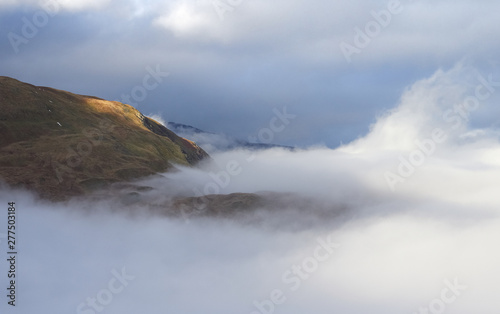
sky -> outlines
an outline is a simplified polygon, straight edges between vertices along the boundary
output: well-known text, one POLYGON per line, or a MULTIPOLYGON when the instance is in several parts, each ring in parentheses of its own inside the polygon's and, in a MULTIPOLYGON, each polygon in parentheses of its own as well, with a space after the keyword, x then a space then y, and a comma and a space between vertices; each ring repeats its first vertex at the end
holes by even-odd
MULTIPOLYGON (((495 13, 500 9, 498 1, 409 0, 401 1, 346 1, 318 0, 313 3, 303 0, 222 0, 218 1, 94 0, 0 0, 0 75, 10 76, 25 82, 130 103, 147 115, 159 115, 165 120, 191 125, 210 132, 223 133, 239 138, 258 137, 258 132, 269 124, 276 110, 286 109, 296 117, 285 131, 274 134, 273 143, 306 147, 316 145, 335 147, 366 135, 377 118, 388 110, 397 106, 403 93, 417 81, 429 77, 439 70, 448 70, 461 63, 473 68, 483 75, 498 74, 498 43, 495 36, 500 23, 495 13)), ((489 114, 474 119, 476 125, 489 126, 494 122, 489 114)))
MULTIPOLYGON (((292 151, 278 148, 260 151, 212 151, 211 161, 196 168, 179 167, 174 171, 135 182, 154 189, 140 192, 144 204, 166 204, 172 197, 220 193, 272 191, 286 197, 293 194, 283 208, 264 206, 243 219, 211 219, 187 215, 176 218, 153 215, 140 205, 128 204, 125 195, 71 200, 64 203, 49 203, 27 192, 0 185, 0 201, 16 203, 18 221, 17 308, 11 308, 2 296, 1 313, 215 313, 219 314, 388 313, 498 314, 500 203, 498 196, 500 171, 499 108, 500 75, 496 34, 500 4, 494 1, 332 1, 262 0, 202 1, 60 1, 43 11, 37 1, 0 1, 0 72, 24 81, 114 100, 129 96, 140 111, 159 120, 188 124, 212 132, 303 147, 292 151)), ((4 228, 0 232, 0 264, 2 286, 9 266, 4 228)), ((0 215, 0 226, 7 226, 7 215, 0 215)))

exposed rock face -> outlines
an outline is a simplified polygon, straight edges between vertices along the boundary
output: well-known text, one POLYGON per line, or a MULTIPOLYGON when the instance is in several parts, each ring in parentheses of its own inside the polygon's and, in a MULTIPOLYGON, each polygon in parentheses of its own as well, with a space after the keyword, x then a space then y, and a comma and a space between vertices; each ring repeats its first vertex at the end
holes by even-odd
POLYGON ((43 197, 53 199, 62 199, 98 189, 110 183, 125 181, 169 170, 175 164, 194 165, 209 155, 193 142, 180 137, 157 122, 143 115, 133 107, 119 102, 109 101, 89 96, 83 96, 50 88, 33 86, 7 77, 0 77, 0 179, 12 186, 24 187, 37 192, 43 197))

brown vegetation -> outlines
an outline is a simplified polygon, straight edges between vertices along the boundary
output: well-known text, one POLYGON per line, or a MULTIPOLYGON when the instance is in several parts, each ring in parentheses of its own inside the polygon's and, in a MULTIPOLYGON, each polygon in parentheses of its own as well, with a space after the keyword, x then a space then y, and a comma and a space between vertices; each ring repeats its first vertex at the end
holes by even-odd
POLYGON ((0 77, 0 178, 10 185, 28 188, 37 192, 43 197, 53 199, 62 199, 98 189, 110 183, 129 180, 169 170, 174 164, 193 165, 209 156, 194 143, 180 137, 155 121, 144 116, 133 107, 119 102, 108 101, 94 97, 78 95, 50 88, 33 86, 7 77, 0 77))

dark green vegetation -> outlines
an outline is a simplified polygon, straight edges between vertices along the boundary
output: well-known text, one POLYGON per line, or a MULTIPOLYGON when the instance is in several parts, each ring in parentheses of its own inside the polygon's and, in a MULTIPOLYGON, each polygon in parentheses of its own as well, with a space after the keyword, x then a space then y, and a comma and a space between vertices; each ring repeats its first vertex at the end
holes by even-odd
POLYGON ((44 198, 55 199, 64 199, 70 196, 79 195, 104 187, 110 183, 126 181, 169 170, 174 164, 193 165, 209 156, 194 143, 178 136, 167 128, 153 120, 144 116, 133 107, 119 102, 108 101, 94 97, 78 95, 50 88, 33 86, 7 77, 0 77, 0 178, 11 186, 27 188, 36 192, 44 198))

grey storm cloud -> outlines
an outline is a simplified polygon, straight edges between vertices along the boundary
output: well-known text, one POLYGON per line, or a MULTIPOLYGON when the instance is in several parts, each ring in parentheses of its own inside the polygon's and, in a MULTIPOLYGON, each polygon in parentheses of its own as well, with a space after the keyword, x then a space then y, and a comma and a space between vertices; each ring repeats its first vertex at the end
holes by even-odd
POLYGON ((20 1, 11 0, 0 3, 0 45, 2 73, 28 82, 119 101, 142 82, 148 67, 159 66, 172 75, 157 87, 139 96, 138 108, 146 114, 161 113, 166 120, 192 125, 213 132, 222 132, 238 137, 245 137, 259 129, 270 117, 274 108, 286 105, 299 116, 294 127, 275 138, 279 144, 305 146, 322 143, 332 147, 365 134, 377 114, 395 106, 404 87, 442 67, 449 68, 464 58, 484 70, 497 65, 498 42, 494 38, 499 23, 494 13, 498 11, 498 1, 469 1, 317 1, 313 3, 301 0, 285 1, 208 1, 69 1, 64 0, 20 1), (8 38, 14 33, 23 38, 23 29, 29 33, 26 23, 34 24, 36 34, 19 44, 17 54, 8 38), (43 7, 50 4, 58 6, 57 14, 44 20, 43 7), (343 44, 354 48, 348 59, 342 48, 343 44))

